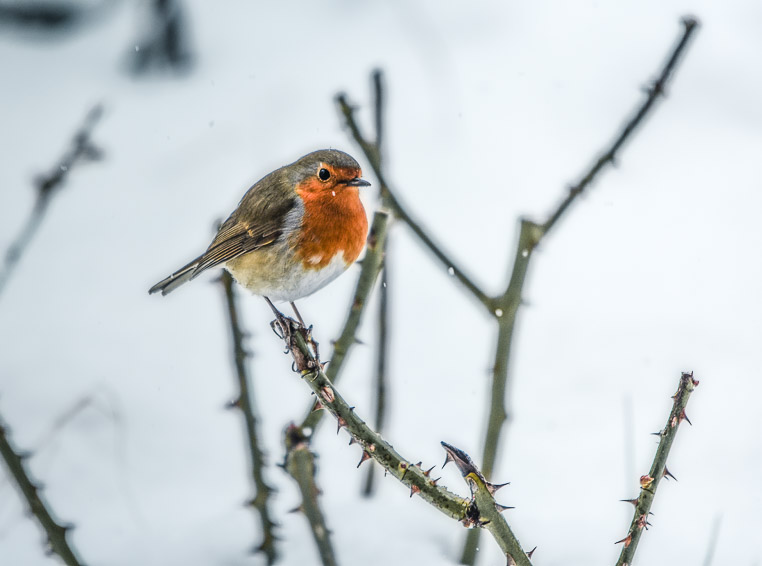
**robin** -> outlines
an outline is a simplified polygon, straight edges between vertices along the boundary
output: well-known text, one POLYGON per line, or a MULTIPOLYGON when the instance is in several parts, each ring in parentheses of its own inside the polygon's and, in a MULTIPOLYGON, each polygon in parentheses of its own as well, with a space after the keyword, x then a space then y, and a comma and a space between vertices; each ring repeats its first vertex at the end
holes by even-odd
POLYGON ((237 208, 220 227, 216 236, 204 253, 149 289, 149 295, 160 291, 163 296, 210 268, 220 266, 228 270, 238 283, 255 294, 263 296, 274 310, 271 300, 289 301, 300 322, 305 325, 293 301, 319 290, 344 272, 359 256, 366 240, 368 223, 357 189, 371 184, 361 178, 361 168, 354 158, 339 150, 318 150, 272 172, 253 185, 242 198, 237 208))

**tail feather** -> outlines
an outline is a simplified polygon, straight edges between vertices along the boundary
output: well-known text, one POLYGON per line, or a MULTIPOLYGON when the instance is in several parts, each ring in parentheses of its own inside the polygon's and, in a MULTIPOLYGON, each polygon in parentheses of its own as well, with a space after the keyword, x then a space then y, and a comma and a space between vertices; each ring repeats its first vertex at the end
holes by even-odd
POLYGON ((181 285, 190 280, 197 275, 196 270, 200 263, 203 256, 202 256, 189 263, 168 277, 154 285, 148 290, 149 294, 153 294, 160 291, 162 295, 166 295, 181 285))

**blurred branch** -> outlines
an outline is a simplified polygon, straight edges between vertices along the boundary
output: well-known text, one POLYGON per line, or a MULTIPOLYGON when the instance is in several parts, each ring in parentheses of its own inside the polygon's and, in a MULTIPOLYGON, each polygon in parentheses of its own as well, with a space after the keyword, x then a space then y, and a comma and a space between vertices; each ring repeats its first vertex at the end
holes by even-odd
POLYGON ((47 545, 47 550, 60 556, 67 566, 80 566, 82 563, 73 547, 68 543, 67 534, 73 526, 62 526, 54 520, 46 504, 39 493, 39 489, 32 481, 24 466, 25 456, 20 455, 12 446, 7 436, 7 431, 0 421, 0 453, 11 475, 14 479, 22 496, 28 505, 31 512, 35 517, 45 532, 48 538, 47 545))
MULTIPOLYGON (((483 452, 484 458, 482 470, 487 478, 491 477, 503 426, 508 417, 506 410, 509 360, 516 315, 521 302, 522 291, 532 253, 540 242, 585 188, 591 184, 604 165, 613 163, 618 151, 629 138, 646 116, 658 97, 664 95, 666 85, 680 56, 698 25, 694 18, 684 18, 682 22, 684 27, 681 38, 672 52, 654 85, 648 90, 646 99, 627 123, 611 145, 577 184, 544 223, 538 224, 526 219, 522 220, 518 245, 515 252, 513 269, 508 286, 503 294, 494 300, 496 305, 492 312, 498 320, 498 340, 494 367, 491 406, 483 452)), ((461 559, 463 564, 473 564, 475 560, 479 531, 469 531, 461 559)))
POLYGON ((648 521, 650 511, 660 480, 666 476, 671 476, 666 467, 666 462, 680 423, 684 420, 690 423, 685 414, 685 409, 691 394, 699 383, 694 377, 692 373, 682 373, 677 391, 673 398, 673 406, 665 427, 658 433, 660 440, 651 468, 648 475, 641 476, 640 481, 641 492, 638 498, 629 502, 634 504, 635 510, 633 519, 626 537, 618 542, 623 544, 623 548, 616 566, 625 566, 631 564, 637 548, 639 540, 642 534, 650 525, 648 521))
POLYGON ((188 44, 188 36, 185 11, 180 0, 152 0, 149 7, 150 13, 149 19, 150 23, 148 35, 136 43, 132 52, 131 69, 132 73, 136 75, 144 74, 153 68, 161 70, 167 69, 185 71, 189 69, 192 64, 193 60, 188 44))
POLYGON ((718 538, 722 521, 722 516, 718 514, 714 519, 704 560, 703 566, 711 566, 715 552, 718 538))
POLYGON ((274 564, 278 557, 275 544, 276 538, 274 534, 275 524, 271 517, 269 506, 272 489, 264 480, 265 457, 260 446, 252 392, 250 387, 251 379, 248 374, 246 363, 248 355, 243 345, 244 335, 239 322, 233 278, 227 271, 223 270, 220 280, 224 289, 233 345, 233 352, 239 391, 238 398, 230 405, 240 409, 244 417, 250 456, 251 472, 256 494, 249 504, 257 511, 260 518, 263 532, 263 540, 256 550, 264 554, 269 565, 274 564))
POLYGON ((287 451, 285 468, 297 483, 302 497, 302 504, 294 510, 303 512, 308 520, 323 566, 336 566, 336 560, 330 536, 331 532, 327 527, 324 515, 320 506, 318 497, 321 493, 315 482, 316 471, 314 454, 310 451, 308 440, 295 425, 291 425, 287 428, 285 442, 287 451))
POLYGON ((101 118, 103 111, 102 105, 98 104, 91 109, 87 114, 83 124, 74 135, 70 148, 47 175, 39 177, 36 181, 37 196, 31 213, 19 234, 9 247, 5 254, 4 263, 0 271, 0 296, 14 270, 37 231, 44 217, 56 189, 63 186, 73 167, 83 161, 101 159, 102 152, 91 140, 92 130, 101 118))

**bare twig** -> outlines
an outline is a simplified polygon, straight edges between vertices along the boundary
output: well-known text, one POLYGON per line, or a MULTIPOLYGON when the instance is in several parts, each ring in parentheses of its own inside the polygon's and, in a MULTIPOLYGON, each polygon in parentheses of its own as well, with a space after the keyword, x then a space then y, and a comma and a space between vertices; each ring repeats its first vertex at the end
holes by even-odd
MULTIPOLYGON (((664 94, 665 86, 673 71, 676 63, 697 26, 696 19, 684 18, 682 36, 653 86, 649 89, 646 99, 628 122, 609 148, 575 186, 571 189, 566 197, 544 223, 540 224, 524 219, 521 223, 521 231, 514 259, 513 269, 509 284, 502 296, 495 299, 496 308, 491 312, 498 318, 499 331, 493 374, 491 407, 484 444, 484 460, 482 471, 488 479, 491 475, 504 423, 508 417, 506 392, 508 388, 508 376, 510 349, 516 315, 521 302, 522 290, 532 253, 540 242, 584 189, 590 185, 604 165, 613 163, 618 151, 644 119, 654 104, 657 97, 664 94)), ((475 560, 479 531, 469 531, 461 559, 463 564, 473 564, 475 560)))
POLYGON ((92 131, 102 115, 103 109, 100 104, 92 108, 88 113, 82 125, 74 135, 70 148, 50 172, 36 180, 37 195, 34 206, 26 222, 19 233, 6 252, 3 265, 0 271, 0 296, 3 291, 16 266, 33 238, 43 219, 55 190, 63 185, 72 168, 79 163, 86 160, 98 160, 103 153, 91 140, 92 131))
POLYGON ((693 373, 682 373, 677 391, 673 398, 673 406, 666 424, 659 434, 660 440, 649 474, 640 477, 640 494, 637 500, 633 500, 635 511, 627 536, 618 542, 623 544, 622 551, 616 565, 622 566, 631 564, 642 533, 651 525, 648 521, 652 504, 660 481, 664 477, 670 475, 666 468, 666 462, 680 423, 687 419, 685 409, 691 394, 699 382, 693 378, 693 373))
POLYGON ((240 325, 232 276, 224 269, 220 278, 224 289, 232 339, 234 360, 239 391, 238 398, 230 405, 241 410, 245 422, 250 458, 251 473, 256 495, 251 499, 250 504, 259 515, 263 533, 263 540, 256 548, 256 552, 263 552, 270 566, 276 562, 278 555, 276 548, 274 530, 276 525, 272 519, 269 506, 272 489, 264 480, 265 456, 260 446, 258 430, 251 387, 246 362, 248 354, 243 345, 244 333, 240 325))
POLYGON ((696 18, 687 16, 682 18, 683 29, 681 38, 673 49, 657 80, 647 89, 646 99, 619 133, 611 145, 598 159, 588 172, 573 186, 569 189, 569 193, 543 225, 543 232, 547 233, 564 213, 572 202, 589 186, 603 167, 615 163, 618 152, 624 144, 643 121, 659 97, 664 96, 666 84, 670 79, 676 65, 688 44, 694 32, 698 29, 699 24, 696 18))
POLYGON ((56 522, 48 508, 50 506, 42 498, 39 492, 39 488, 33 483, 24 465, 24 459, 12 446, 7 436, 7 432, 4 426, 0 422, 0 453, 11 475, 14 479, 20 492, 28 505, 31 512, 37 520, 47 536, 47 549, 51 552, 59 555, 67 566, 80 566, 82 563, 74 549, 67 539, 67 535, 73 526, 63 526, 56 522))

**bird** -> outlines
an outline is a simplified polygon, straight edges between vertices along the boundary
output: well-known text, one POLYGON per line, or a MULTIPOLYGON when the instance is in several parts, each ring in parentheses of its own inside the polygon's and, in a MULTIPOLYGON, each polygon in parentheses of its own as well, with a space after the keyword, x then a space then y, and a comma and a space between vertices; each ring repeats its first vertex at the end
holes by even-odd
POLYGON ((294 302, 315 292, 334 280, 356 261, 364 247, 368 231, 367 217, 359 195, 359 188, 371 185, 362 176, 361 167, 353 157, 339 150, 325 149, 312 152, 268 174, 249 188, 236 208, 220 226, 216 235, 205 252, 150 288, 149 294, 159 293, 166 295, 210 268, 223 266, 241 286, 264 298, 277 313, 272 301, 288 301, 303 327, 304 322, 294 302))

